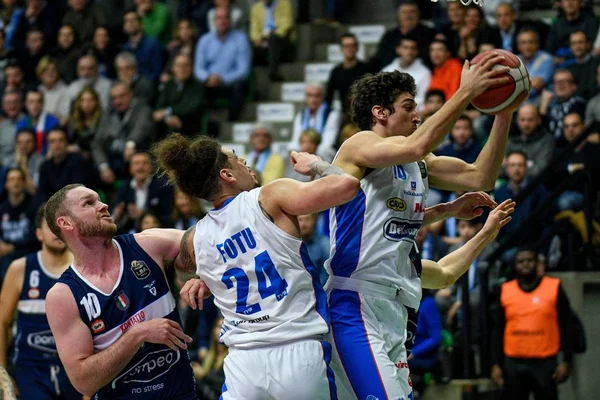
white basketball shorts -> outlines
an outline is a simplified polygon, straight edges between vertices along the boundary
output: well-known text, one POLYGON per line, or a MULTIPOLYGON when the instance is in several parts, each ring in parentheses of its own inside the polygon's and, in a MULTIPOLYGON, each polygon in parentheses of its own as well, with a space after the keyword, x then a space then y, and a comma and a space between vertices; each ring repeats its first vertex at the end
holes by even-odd
POLYGON ((281 345, 249 349, 230 349, 229 353, 224 362, 225 382, 221 398, 222 400, 332 400, 337 398, 333 372, 330 366, 332 351, 331 345, 327 342, 315 340, 304 340, 281 345))
POLYGON ((331 331, 328 338, 334 348, 331 366, 334 371, 339 399, 382 400, 412 400, 413 396, 405 346, 408 312, 400 300, 385 298, 351 290, 332 289, 329 296, 331 331))

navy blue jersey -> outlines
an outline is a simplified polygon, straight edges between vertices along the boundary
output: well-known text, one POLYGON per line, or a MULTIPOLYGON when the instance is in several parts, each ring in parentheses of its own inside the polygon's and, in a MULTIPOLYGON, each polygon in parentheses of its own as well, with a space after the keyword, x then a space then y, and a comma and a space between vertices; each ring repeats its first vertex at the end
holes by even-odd
MULTIPOLYGON (((122 262, 120 276, 111 292, 106 294, 89 282, 72 266, 62 275, 59 281, 69 286, 76 300, 82 320, 88 327, 92 335, 95 351, 100 352, 114 343, 128 330, 137 323, 158 318, 167 318, 181 324, 175 301, 170 291, 163 271, 138 244, 132 235, 122 235, 114 238, 121 255, 122 262)), ((187 350, 174 351, 165 345, 145 343, 121 372, 111 382, 96 393, 93 399, 195 399, 195 383, 187 350)))
POLYGON ((36 366, 60 364, 54 339, 50 330, 45 311, 45 299, 49 290, 57 281, 60 277, 49 272, 43 265, 41 261, 41 251, 26 256, 24 279, 17 307, 18 312, 17 319, 17 334, 15 342, 14 364, 20 366, 36 366))

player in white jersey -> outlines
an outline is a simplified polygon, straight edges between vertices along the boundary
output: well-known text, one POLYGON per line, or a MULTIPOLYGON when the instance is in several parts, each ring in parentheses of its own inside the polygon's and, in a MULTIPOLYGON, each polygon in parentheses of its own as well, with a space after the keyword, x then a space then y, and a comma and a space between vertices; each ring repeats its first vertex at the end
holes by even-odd
MULTIPOLYGON (((167 171, 170 178, 184 193, 211 201, 215 208, 185 234, 180 255, 176 261, 176 268, 189 271, 189 278, 199 276, 214 296, 216 304, 224 316, 220 339, 230 349, 224 364, 225 380, 222 399, 337 399, 333 373, 329 366, 332 346, 323 339, 330 329, 326 296, 301 237, 296 216, 319 212, 351 200, 358 191, 359 181, 339 168, 322 161, 314 155, 293 152, 291 156, 296 171, 306 175, 321 175, 320 180, 304 183, 288 179, 280 179, 260 188, 243 160, 211 138, 203 137, 191 141, 180 135, 173 135, 158 144, 155 151, 160 166, 167 171)), ((186 299, 189 288, 195 284, 192 279, 182 290, 182 298, 186 299)))
POLYGON ((326 265, 331 276, 327 285, 332 326, 331 341, 336 349, 332 363, 336 376, 340 398, 379 399, 410 399, 412 395, 405 345, 408 308, 417 309, 421 298, 421 286, 430 287, 442 281, 448 283, 469 267, 465 259, 455 258, 450 268, 426 262, 421 276, 414 239, 420 225, 448 217, 472 218, 482 213, 480 206, 494 207, 495 203, 485 193, 470 193, 449 204, 442 204, 426 210, 424 205, 429 185, 448 190, 475 190, 492 189, 500 168, 513 111, 526 96, 521 96, 511 109, 496 116, 489 140, 474 164, 468 164, 459 159, 433 156, 430 152, 441 142, 471 100, 491 86, 505 82, 506 77, 499 77, 506 69, 494 66, 503 58, 492 53, 471 68, 466 61, 461 76, 461 86, 442 108, 421 125, 414 98, 416 90, 414 80, 409 74, 396 72, 365 76, 353 85, 351 106, 354 122, 363 130, 343 143, 333 163, 362 181, 356 199, 331 211, 331 255, 326 265))

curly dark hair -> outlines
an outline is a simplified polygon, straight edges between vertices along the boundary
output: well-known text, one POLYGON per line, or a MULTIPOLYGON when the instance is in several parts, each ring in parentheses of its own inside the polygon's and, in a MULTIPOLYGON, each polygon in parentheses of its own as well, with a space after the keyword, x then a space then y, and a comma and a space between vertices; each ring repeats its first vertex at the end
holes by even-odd
POLYGON ((382 106, 393 114, 395 112, 393 104, 399 95, 404 94, 408 94, 414 97, 416 96, 416 85, 413 77, 407 73, 396 71, 391 72, 382 72, 375 74, 367 74, 353 84, 350 91, 351 113, 352 121, 362 130, 370 130, 373 126, 372 107, 376 105, 382 106))
POLYGON ((219 177, 219 171, 224 168, 231 168, 227 155, 223 152, 220 144, 212 138, 204 136, 193 139, 189 139, 180 134, 173 134, 155 145, 152 151, 156 158, 159 167, 168 177, 170 182, 178 187, 184 193, 199 198, 210 200, 220 192, 219 177))

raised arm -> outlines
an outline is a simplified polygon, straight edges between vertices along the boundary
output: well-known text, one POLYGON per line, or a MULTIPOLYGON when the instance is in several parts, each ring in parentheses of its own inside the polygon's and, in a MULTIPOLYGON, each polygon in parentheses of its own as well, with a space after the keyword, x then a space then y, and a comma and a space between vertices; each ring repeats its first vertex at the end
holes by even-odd
POLYGON ((509 199, 497 206, 490 214, 483 228, 470 240, 461 247, 443 258, 438 262, 427 260, 422 261, 423 266, 421 279, 423 288, 434 289, 438 289, 448 287, 467 271, 472 263, 486 246, 495 239, 500 229, 508 223, 511 219, 510 215, 514 210, 515 203, 509 199))
POLYGON ((527 97, 528 93, 524 92, 511 108, 496 116, 489 138, 474 163, 469 164, 458 158, 442 156, 438 157, 432 154, 427 155, 425 159, 428 169, 430 186, 444 190, 492 190, 499 174, 506 147, 508 135, 514 111, 527 97))
POLYGON ((424 214, 423 225, 429 225, 444 219, 453 217, 467 220, 472 219, 483 214, 483 207, 494 208, 498 205, 486 192, 472 192, 464 194, 457 199, 449 203, 443 203, 430 207, 426 207, 424 214))
POLYGON ((309 183, 296 181, 291 179, 279 179, 266 186, 261 190, 260 197, 261 206, 271 214, 272 209, 275 213, 280 210, 287 214, 295 216, 316 213, 346 203, 355 197, 360 187, 360 181, 340 168, 323 161, 319 157, 305 153, 292 152, 291 157, 294 168, 297 172, 307 175, 318 175, 322 177, 309 183))
POLYGON ((184 231, 176 229, 168 229, 156 228, 154 229, 148 229, 140 233, 135 234, 135 238, 138 243, 153 259, 162 268, 164 268, 164 260, 174 260, 180 252, 181 241, 184 234, 184 231))
MULTIPOLYGON (((373 132, 365 131, 351 137, 344 145, 339 154, 335 164, 345 168, 353 165, 359 168, 380 168, 398 164, 404 164, 421 160, 438 146, 453 126, 455 122, 473 98, 482 93, 491 85, 504 83, 508 78, 499 76, 509 68, 503 68, 491 69, 504 58, 491 53, 479 63, 470 68, 468 61, 464 64, 461 76, 461 85, 456 92, 442 108, 426 121, 410 136, 394 136, 382 138, 373 132)), ((402 107, 416 107, 415 102, 410 98, 402 102, 402 107)), ((380 106, 373 106, 373 112, 389 113, 380 106)))
POLYGON ((79 392, 87 396, 91 396, 116 378, 134 356, 138 350, 145 342, 165 344, 175 351, 177 347, 186 348, 185 344, 180 340, 192 341, 181 330, 180 326, 173 321, 166 319, 155 319, 138 323, 125 332, 121 338, 107 348, 97 353, 95 351, 92 337, 88 327, 82 321, 74 298, 69 288, 61 283, 57 283, 48 293, 46 300, 46 313, 51 330, 55 340, 60 359, 65 368, 70 381, 79 392))

